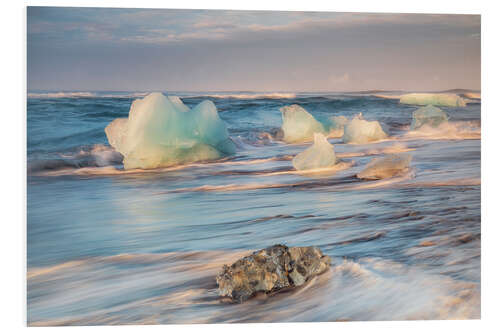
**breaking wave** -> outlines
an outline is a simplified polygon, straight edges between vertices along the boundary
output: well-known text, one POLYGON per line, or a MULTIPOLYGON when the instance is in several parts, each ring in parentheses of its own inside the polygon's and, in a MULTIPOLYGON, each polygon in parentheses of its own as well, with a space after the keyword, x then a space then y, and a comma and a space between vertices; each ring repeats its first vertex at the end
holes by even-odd
POLYGON ((226 99, 292 99, 298 97, 293 93, 279 93, 263 93, 257 94, 259 93, 251 94, 223 94, 225 93, 217 94, 207 94, 188 96, 191 97, 208 97, 226 99))
POLYGON ((83 98, 81 97, 88 98, 94 97, 98 96, 94 93, 90 92, 53 92, 49 93, 28 93, 28 98, 83 98))
MULTIPOLYGON (((456 280, 444 275, 427 273, 417 266, 409 266, 397 262, 376 257, 367 257, 357 260, 350 260, 334 257, 331 269, 325 273, 312 279, 303 286, 287 292, 253 298, 242 304, 228 304, 218 297, 214 276, 222 266, 250 253, 250 251, 199 251, 150 254, 123 254, 72 261, 43 268, 28 269, 28 297, 32 298, 28 305, 28 325, 33 326, 85 325, 194 323, 310 321, 382 320, 463 319, 480 318, 480 287, 477 283, 456 280), (107 288, 102 288, 101 281, 108 281, 107 288), (46 296, 41 298, 35 296, 41 293, 46 296)), ((352 241, 370 241, 384 236, 380 233, 352 241)))
POLYGON ((481 131, 480 124, 476 121, 457 121, 453 122, 449 122, 443 123, 436 127, 432 127, 428 125, 424 125, 416 130, 411 130, 404 135, 405 138, 417 139, 450 140, 479 139, 481 139, 481 131))

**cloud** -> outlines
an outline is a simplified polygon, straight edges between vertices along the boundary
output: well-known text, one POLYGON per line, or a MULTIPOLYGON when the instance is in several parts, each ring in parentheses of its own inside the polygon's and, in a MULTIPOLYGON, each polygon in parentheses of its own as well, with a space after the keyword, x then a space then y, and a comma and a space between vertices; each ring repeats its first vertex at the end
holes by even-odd
POLYGON ((475 15, 368 14, 364 13, 290 12, 193 10, 28 7, 28 83, 30 87, 49 88, 91 87, 88 89, 143 89, 172 87, 176 90, 288 90, 322 90, 426 87, 432 83, 438 89, 446 89, 445 85, 476 86, 480 84, 480 17, 475 15), (432 79, 434 75, 441 77, 437 82, 432 79))
POLYGON ((35 34, 46 40, 58 40, 70 43, 76 40, 80 42, 127 42, 161 44, 204 40, 208 41, 221 40, 235 41, 266 38, 289 38, 291 33, 299 33, 303 34, 342 29, 403 25, 446 27, 472 29, 469 35, 474 36, 480 33, 480 17, 472 15, 433 15, 411 14, 389 14, 306 12, 273 12, 201 10, 133 9, 60 8, 40 7, 28 7, 28 34, 35 34))

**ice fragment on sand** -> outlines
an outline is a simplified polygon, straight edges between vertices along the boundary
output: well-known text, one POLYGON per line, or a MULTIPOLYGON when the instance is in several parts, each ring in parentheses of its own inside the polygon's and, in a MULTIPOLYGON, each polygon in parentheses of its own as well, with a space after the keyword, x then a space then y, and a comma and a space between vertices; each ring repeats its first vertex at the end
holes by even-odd
POLYGON ((448 117, 445 112, 438 108, 432 105, 428 105, 417 110, 413 112, 413 119, 411 125, 411 130, 415 130, 423 126, 423 125, 427 125, 434 128, 448 121, 448 117))
POLYGON ((364 170, 357 174, 357 178, 372 180, 388 178, 402 174, 409 170, 411 159, 411 155, 402 154, 404 155, 389 155, 384 157, 380 157, 372 159, 366 166, 364 170))
POLYGON ((215 105, 210 101, 203 101, 191 110, 176 96, 167 97, 160 93, 152 93, 142 99, 135 100, 130 108, 129 117, 116 119, 107 126, 105 130, 109 144, 124 156, 124 169, 140 168, 145 169, 215 159, 235 152, 235 145, 229 137, 225 124, 219 117, 215 105))
POLYGON ((295 105, 286 106, 281 108, 283 124, 282 123, 283 139, 285 142, 292 143, 307 142, 312 140, 315 133, 320 133, 327 134, 324 126, 302 107, 294 104, 295 105))
POLYGON ((436 94, 430 93, 412 93, 401 96, 400 101, 401 104, 424 105, 446 106, 455 107, 465 107, 466 103, 463 98, 455 94, 446 94, 440 93, 436 94))
POLYGON ((304 151, 295 156, 292 161, 293 166, 297 170, 304 170, 311 169, 326 168, 334 165, 336 161, 336 158, 333 145, 329 143, 324 135, 320 133, 314 133, 314 141, 313 145, 308 148, 304 151))
POLYGON ((362 144, 387 138, 387 134, 383 130, 381 126, 378 121, 368 121, 363 118, 361 113, 360 113, 344 126, 343 142, 348 143, 362 144))

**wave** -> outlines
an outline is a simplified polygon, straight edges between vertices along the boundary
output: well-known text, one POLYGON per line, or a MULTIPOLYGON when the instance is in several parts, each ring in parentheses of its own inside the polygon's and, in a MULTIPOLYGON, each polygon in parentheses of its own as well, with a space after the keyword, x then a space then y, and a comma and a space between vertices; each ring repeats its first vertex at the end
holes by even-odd
POLYGON ((290 161, 294 157, 291 155, 280 155, 273 157, 242 160, 237 160, 230 158, 222 158, 218 160, 201 163, 196 163, 182 164, 168 167, 151 169, 134 169, 124 170, 121 164, 122 156, 111 147, 102 145, 95 145, 89 150, 82 148, 76 153, 64 153, 58 154, 62 159, 52 159, 33 161, 28 164, 28 173, 33 175, 42 176, 66 176, 70 175, 99 176, 127 175, 148 174, 159 174, 191 168, 201 168, 221 165, 222 166, 229 166, 250 165, 261 164, 276 161, 290 161))
POLYGON ((90 92, 52 92, 48 93, 28 93, 28 98, 80 98, 89 98, 96 97, 98 96, 94 93, 90 92))
POLYGON ((340 158, 345 158, 360 157, 377 155, 388 154, 395 154, 412 151, 416 149, 407 147, 405 144, 398 142, 389 147, 381 148, 375 148, 357 152, 348 152, 336 153, 336 156, 340 158))
POLYGON ((28 163, 28 173, 34 174, 39 173, 56 174, 59 172, 75 172, 70 170, 90 168, 97 168, 108 167, 120 164, 123 158, 122 155, 110 147, 102 144, 95 144, 97 145, 79 147, 78 150, 74 151, 65 152, 57 154, 58 158, 38 160, 32 161, 28 163))
POLYGON ((420 139, 443 140, 453 140, 476 139, 481 139, 481 131, 480 124, 475 121, 458 121, 454 122, 449 122, 443 123, 436 127, 432 127, 428 125, 424 125, 416 130, 411 130, 402 137, 409 139, 420 139))
MULTIPOLYGON (((304 286, 285 292, 253 298, 242 304, 227 304, 218 296, 214 276, 223 266, 253 252, 249 250, 239 251, 204 251, 149 254, 130 254, 126 253, 105 257, 96 257, 59 264, 43 268, 28 269, 28 326, 85 325, 203 323, 310 321, 369 320, 460 319, 480 318, 480 283, 461 281, 445 275, 428 273, 417 265, 410 266, 393 261, 376 257, 367 257, 357 260, 332 257, 333 264, 329 271, 308 281, 304 286)), ((346 241, 351 242, 375 241, 385 235, 381 232, 346 241)), ((343 246, 342 242, 327 247, 343 246)))
POLYGON ((317 176, 329 176, 336 173, 350 168, 355 164, 353 161, 339 161, 334 165, 330 167, 310 169, 304 170, 291 170, 271 172, 257 172, 253 174, 264 176, 291 175, 298 175, 314 177, 317 176))
MULTIPOLYGON (((42 92, 44 93, 33 92, 27 94, 28 98, 38 99, 42 99, 46 98, 50 99, 59 98, 134 98, 147 96, 148 92, 112 92, 108 93, 102 92, 90 92, 83 91, 79 92, 42 92)), ((203 93, 193 94, 187 93, 181 94, 178 96, 185 98, 197 98, 208 97, 222 99, 292 99, 298 96, 294 93, 285 93, 273 92, 271 93, 243 93, 239 94, 231 93, 203 93)))
POLYGON ((276 92, 274 93, 263 93, 241 94, 227 94, 223 93, 217 94, 204 94, 189 96, 185 97, 208 97, 226 99, 293 99, 298 96, 294 93, 280 93, 276 92))
POLYGON ((373 94, 372 96, 379 98, 386 99, 391 99, 398 100, 403 96, 401 95, 395 95, 379 94, 373 94))

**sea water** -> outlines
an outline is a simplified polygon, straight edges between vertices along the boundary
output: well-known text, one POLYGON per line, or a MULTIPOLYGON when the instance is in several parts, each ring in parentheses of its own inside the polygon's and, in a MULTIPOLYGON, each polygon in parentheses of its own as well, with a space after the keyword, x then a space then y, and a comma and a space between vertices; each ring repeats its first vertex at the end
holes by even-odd
POLYGON ((480 182, 480 100, 469 102, 463 107, 440 107, 448 116, 448 122, 437 128, 411 130, 412 114, 419 106, 400 104, 399 100, 358 93, 189 93, 164 91, 165 96, 179 96, 190 109, 207 99, 214 103, 236 147, 236 153, 216 160, 144 170, 123 168, 123 157, 109 146, 104 129, 114 119, 127 117, 133 100, 146 96, 148 92, 30 92, 28 96, 27 125, 28 183, 27 195, 27 304, 29 325, 79 325, 380 320, 480 318, 480 247, 481 241, 480 182), (300 288, 272 296, 252 299, 242 304, 229 304, 218 297, 215 276, 221 267, 251 252, 278 243, 294 246, 317 246, 333 260, 332 269, 300 288), (379 122, 388 138, 364 144, 345 144, 340 137, 328 141, 335 147, 336 167, 316 173, 296 171, 292 164, 293 157, 308 148, 312 143, 288 144, 278 135, 282 124, 281 108, 294 104, 303 108, 318 120, 342 115, 350 120, 361 112, 366 120, 379 122), (409 169, 390 178, 369 180, 356 177, 372 160, 394 154, 411 155, 409 169))

